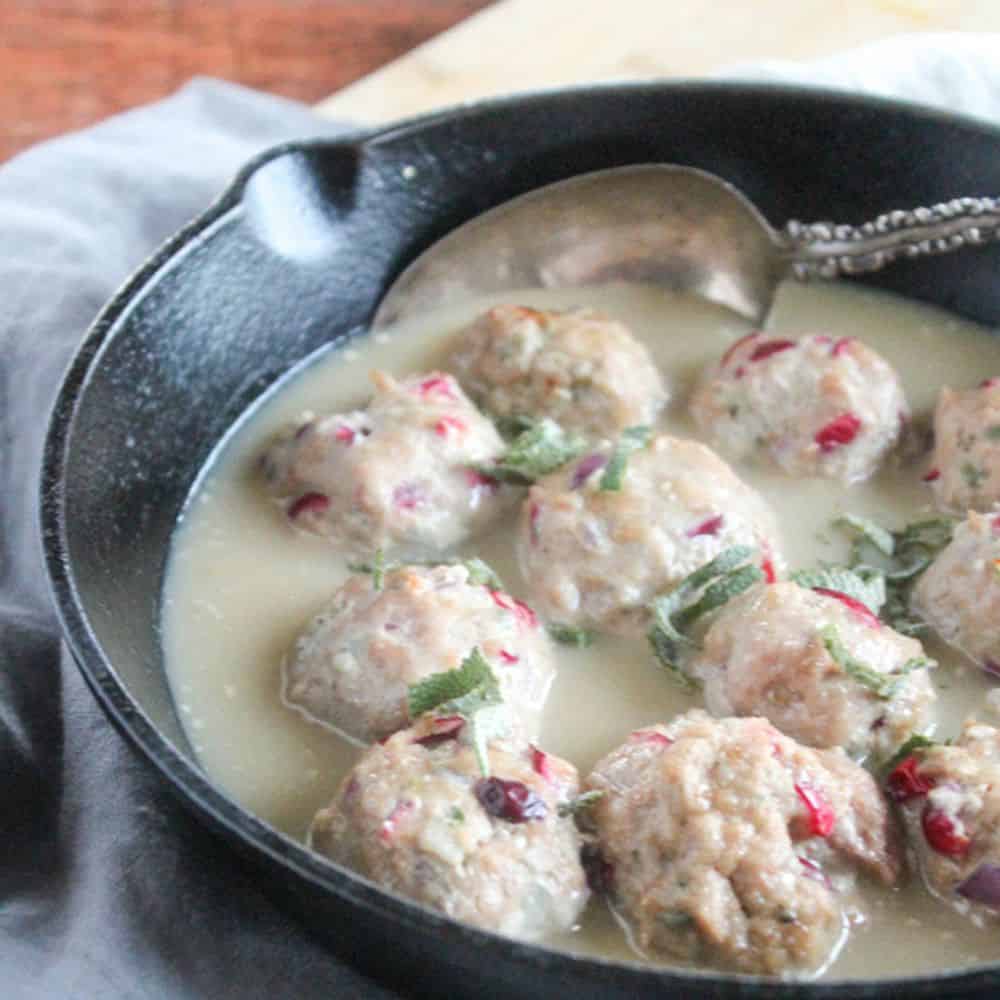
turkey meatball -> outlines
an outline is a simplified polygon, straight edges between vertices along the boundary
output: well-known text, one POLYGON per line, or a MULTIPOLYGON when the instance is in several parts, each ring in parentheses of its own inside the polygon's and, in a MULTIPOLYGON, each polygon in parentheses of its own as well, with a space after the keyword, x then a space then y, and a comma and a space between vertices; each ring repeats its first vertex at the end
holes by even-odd
POLYGON ((870 477, 896 443, 910 414, 898 376, 885 359, 853 337, 836 339, 822 334, 783 339, 758 331, 736 342, 718 363, 704 370, 691 402, 691 412, 698 426, 728 453, 740 458, 762 449, 781 470, 794 476, 824 476, 850 484, 870 477))
POLYGON ((758 549, 766 573, 773 578, 778 560, 776 527, 766 503, 705 445, 660 434, 628 458, 618 489, 603 489, 609 450, 596 451, 540 480, 532 488, 522 510, 518 546, 522 572, 543 615, 562 624, 630 634, 645 625, 647 603, 731 546, 748 545, 758 549))
POLYGON ((572 764, 534 748, 495 742, 489 748, 490 778, 481 776, 472 747, 463 742, 461 732, 445 739, 434 731, 434 719, 426 718, 367 750, 345 780, 331 805, 317 813, 311 828, 311 846, 320 853, 363 874, 382 886, 455 919, 517 938, 532 939, 573 928, 589 894, 579 856, 581 842, 572 818, 559 816, 559 808, 577 793, 577 774, 572 764))
POLYGON ((592 310, 545 311, 512 305, 500 305, 483 314, 460 334, 450 364, 465 388, 487 411, 502 417, 520 416, 551 417, 564 427, 594 436, 609 436, 628 426, 653 423, 669 396, 664 381, 646 349, 623 324, 592 310))
POLYGON ((364 742, 375 741, 408 725, 408 687, 429 675, 457 668, 476 646, 490 662, 507 705, 525 737, 534 738, 556 665, 551 641, 530 608, 504 592, 471 582, 468 568, 459 564, 430 567, 408 566, 389 571, 378 587, 372 576, 352 576, 305 629, 284 665, 284 699, 309 717, 364 742))
POLYGON ((716 720, 696 709, 667 724, 639 730, 597 764, 586 785, 605 794, 590 808, 613 901, 631 925, 641 949, 729 969, 757 973, 816 973, 832 960, 847 933, 847 916, 859 906, 852 890, 858 870, 890 886, 900 875, 901 859, 893 820, 873 778, 838 750, 812 751, 783 736, 763 718, 716 720))
POLYGON ((1000 512, 995 511, 986 516, 971 512, 967 519, 956 527, 953 539, 939 554, 919 579, 912 593, 911 605, 915 613, 925 621, 947 642, 958 648, 990 672, 1000 676, 1000 512))
POLYGON ((958 391, 946 387, 941 390, 934 417, 935 446, 930 469, 924 478, 931 484, 938 506, 944 510, 964 515, 968 510, 988 511, 1000 501, 1000 377, 988 379, 976 388, 958 391))
POLYGON ((910 736, 933 726, 936 697, 921 644, 883 624, 864 604, 833 590, 810 590, 790 581, 769 586, 759 584, 726 604, 705 634, 702 649, 688 670, 703 682, 706 704, 714 715, 764 716, 788 736, 813 747, 842 747, 853 757, 862 758, 873 752, 884 760, 910 736), (842 663, 834 655, 838 643, 850 658, 842 663))
POLYGON ((308 419, 279 438, 263 456, 261 464, 268 490, 283 502, 288 517, 296 527, 319 534, 361 553, 380 548, 403 556, 443 551, 486 528, 516 497, 516 492, 474 471, 476 466, 496 461, 505 447, 493 424, 478 412, 451 376, 437 373, 412 376, 399 381, 384 372, 374 372, 375 397, 365 410, 308 419))
POLYGON ((889 795, 899 803, 908 837, 925 882, 932 895, 979 924, 1000 917, 1000 730, 970 720, 955 744, 916 748, 888 774, 889 795))

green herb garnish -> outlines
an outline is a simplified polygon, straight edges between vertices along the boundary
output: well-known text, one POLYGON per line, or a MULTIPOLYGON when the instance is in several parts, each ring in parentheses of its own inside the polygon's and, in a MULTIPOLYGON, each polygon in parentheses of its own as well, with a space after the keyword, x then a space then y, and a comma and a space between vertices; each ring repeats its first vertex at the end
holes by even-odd
POLYGON ((684 688, 690 690, 700 687, 700 683, 683 671, 682 662, 696 644, 685 632, 702 616, 716 609, 763 578, 763 573, 756 567, 744 564, 755 550, 746 546, 736 546, 723 551, 719 556, 693 572, 669 593, 657 597, 649 606, 653 621, 647 636, 656 657, 672 678, 684 688))
POLYGON ((431 568, 442 566, 463 566, 468 571, 468 584, 485 586, 491 589, 504 590, 504 585, 498 574, 483 560, 476 557, 465 559, 412 560, 403 562, 385 562, 381 549, 378 550, 370 563, 359 562, 349 563, 348 567, 351 572, 372 575, 374 590, 383 590, 385 574, 409 566, 431 568))
POLYGON ((368 574, 372 576, 373 590, 382 591, 386 572, 397 569, 401 564, 385 562, 383 549, 377 549, 370 563, 348 563, 348 569, 354 573, 368 574))
POLYGON ((647 425, 638 425, 623 430, 615 449, 607 464, 600 480, 599 486, 602 491, 620 491, 628 459, 631 454, 647 445, 652 435, 652 428, 647 425))
POLYGON ((904 760, 916 751, 929 748, 938 745, 935 741, 921 734, 914 734, 905 741, 895 752, 883 766, 883 774, 887 776, 904 760))
POLYGON ((971 490, 978 490, 987 477, 985 470, 967 461, 961 467, 961 473, 964 480, 971 490))
POLYGON ((409 715, 412 720, 432 710, 439 716, 460 715, 466 720, 479 767, 484 777, 489 775, 487 743, 507 730, 505 714, 501 711, 503 703, 498 682, 489 663, 478 648, 474 648, 465 658, 459 668, 430 675, 409 687, 408 704, 409 715))
POLYGON ((985 430, 985 435, 988 440, 996 441, 1000 441, 1000 425, 992 425, 985 430))
POLYGON ((884 555, 891 557, 895 550, 895 540, 891 532, 869 519, 851 514, 844 514, 833 521, 833 526, 848 530, 856 535, 855 541, 856 545, 867 542, 884 555))
POLYGON ((822 566, 816 569, 795 571, 791 576, 791 580, 800 586, 811 589, 821 588, 840 592, 861 602, 874 614, 878 615, 886 601, 886 581, 883 573, 868 567, 860 567, 853 569, 835 566, 822 566))
POLYGON ((549 418, 544 418, 532 422, 511 441, 507 449, 494 464, 473 466, 475 470, 492 479, 519 485, 528 485, 579 456, 586 447, 586 441, 582 436, 565 431, 559 424, 549 418))
POLYGON ((556 623, 548 624, 547 630, 550 636, 556 641, 562 644, 579 648, 585 648, 590 646, 594 639, 594 633, 588 630, 571 626, 556 623))
POLYGON ((915 657, 907 661, 899 668, 891 672, 883 673, 875 670, 860 660, 855 659, 841 640, 836 626, 829 625, 820 630, 820 636, 828 653, 847 675, 870 690, 880 699, 889 700, 894 696, 904 678, 909 674, 920 669, 930 669, 936 666, 935 662, 925 657, 915 657))
POLYGON ((593 790, 582 793, 566 802, 558 804, 557 815, 562 818, 570 816, 576 816, 590 808, 606 794, 603 790, 593 790))

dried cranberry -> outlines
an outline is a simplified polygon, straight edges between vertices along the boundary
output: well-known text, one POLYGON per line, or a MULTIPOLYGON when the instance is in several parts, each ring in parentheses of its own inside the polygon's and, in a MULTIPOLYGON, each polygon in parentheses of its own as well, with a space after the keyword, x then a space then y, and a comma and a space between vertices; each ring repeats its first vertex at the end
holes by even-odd
POLYGON ((581 460, 574 471, 571 481, 571 489, 575 490, 580 488, 594 472, 601 468, 606 464, 607 460, 606 456, 598 453, 594 453, 587 456, 581 460))
POLYGON ((427 747, 434 747, 446 741, 456 739, 466 720, 460 716, 447 716, 445 717, 435 718, 431 724, 431 732, 426 735, 415 740, 419 745, 427 747))
POLYGON ((533 768, 543 779, 552 784, 554 780, 554 776, 549 761, 549 756, 542 750, 532 745, 531 747, 533 768))
POLYGON ((985 380, 980 384, 979 388, 984 389, 992 388, 1000 383, 1000 378, 996 377, 992 377, 985 380))
POLYGON ((293 520, 306 513, 322 513, 330 507, 330 497, 318 492, 309 492, 298 497, 289 507, 287 511, 288 517, 293 520))
POLYGON ((443 376, 432 376, 419 383, 418 389, 421 396, 435 395, 440 395, 448 399, 453 400, 456 398, 451 379, 443 376))
POLYGON ((836 341, 831 351, 832 356, 836 357, 845 352, 854 341, 856 339, 852 337, 843 337, 836 341))
POLYGON ((817 432, 814 439, 823 453, 828 453, 840 447, 851 443, 857 435, 861 427, 861 420, 854 413, 844 413, 835 418, 817 432))
POLYGON ((580 858, 586 877, 588 886, 596 895, 607 895, 613 890, 614 880, 614 868, 602 855, 598 846, 593 843, 586 843, 581 847, 580 858))
POLYGON ((452 430, 457 434, 464 433, 467 429, 466 423, 457 417, 446 416, 439 419, 435 425, 435 432, 438 436, 447 437, 452 430))
POLYGON ((723 356, 720 363, 720 367, 725 367, 739 349, 746 344, 763 335, 759 330, 748 334, 734 342, 728 349, 723 356))
POLYGON ((716 536, 722 528, 724 521, 724 514, 719 514, 706 519, 686 532, 686 536, 690 538, 702 536, 716 536))
POLYGON ((336 440, 349 446, 353 444, 355 439, 356 434, 355 430, 345 425, 338 425, 335 430, 335 438, 336 440))
POLYGON ((915 755, 910 755, 900 762, 889 774, 887 780, 887 787, 890 797, 897 802, 905 802, 913 798, 925 795, 935 786, 933 781, 920 775, 918 771, 919 761, 915 755))
POLYGON ((817 593, 836 599, 846 606, 859 618, 872 627, 880 628, 882 624, 879 618, 862 602, 840 591, 822 587, 816 587, 812 589, 817 593))
POLYGON ((769 555, 762 560, 761 569, 764 575, 766 584, 774 584, 777 580, 777 573, 772 559, 769 555))
POLYGON ((525 603, 499 590, 489 590, 493 601, 500 607, 510 611, 515 615, 519 622, 535 629, 538 624, 537 617, 532 609, 525 603))
POLYGON ((796 342, 792 340, 783 339, 785 340, 776 340, 766 341, 755 347, 749 358, 750 362, 757 362, 768 358, 776 354, 787 350, 796 347, 796 342))
POLYGON ((809 817, 808 829, 811 836, 828 837, 835 827, 836 817, 833 809, 822 793, 807 784, 796 783, 794 787, 797 794, 804 805, 809 817))
POLYGON ((970 839, 956 830, 955 822, 947 813, 928 804, 923 813, 921 822, 924 836, 928 844, 934 851, 949 856, 956 857, 965 855, 968 851, 971 843, 970 839))
POLYGON ((936 468, 931 468, 922 478, 922 482, 933 482, 939 479, 941 475, 940 469, 936 468))
POLYGON ((497 818, 513 823, 543 820, 549 810, 546 804, 538 795, 522 782, 491 777, 478 780, 474 790, 477 799, 486 813, 497 818))

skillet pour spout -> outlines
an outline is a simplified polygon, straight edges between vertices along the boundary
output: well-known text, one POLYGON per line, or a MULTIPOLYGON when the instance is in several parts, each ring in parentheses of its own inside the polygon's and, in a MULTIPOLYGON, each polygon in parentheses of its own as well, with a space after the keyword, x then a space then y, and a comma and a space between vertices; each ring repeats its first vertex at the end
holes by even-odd
MULTIPOLYGON (((899 979, 791 982, 596 959, 500 938, 427 911, 316 856, 237 804, 207 778, 183 732, 166 674, 158 626, 172 533, 202 470, 245 411, 312 357, 367 328, 386 290, 424 250, 471 219, 547 185, 622 167, 641 175, 647 164, 676 164, 715 175, 743 192, 756 208, 744 211, 745 252, 761 261, 746 283, 739 255, 718 257, 726 234, 706 235, 690 280, 707 291, 727 288, 753 302, 787 265, 772 227, 791 218, 875 218, 899 204, 945 203, 958 191, 1000 191, 1000 129, 900 103, 808 89, 698 82, 574 88, 465 106, 376 133, 281 147, 252 162, 214 206, 165 245, 106 306, 85 338, 65 378, 49 425, 41 487, 41 515, 47 570, 66 640, 88 684, 112 721, 190 810, 248 860, 260 885, 335 952, 373 974, 418 997, 545 998, 570 994, 577 1000, 670 996, 694 1000, 866 1000, 888 995, 915 1000, 996 996, 1000 967, 987 965, 899 979), (308 239, 295 239, 305 217, 308 239)), ((1000 324, 1000 243, 938 257, 905 255, 891 268, 849 279, 934 304, 989 326, 1000 324)), ((551 235, 552 263, 580 280, 600 275, 618 250, 597 253, 578 233, 551 235)), ((643 276, 642 238, 654 239, 649 228, 631 234, 633 276, 643 276)), ((545 228, 524 233, 546 244, 545 228)), ((520 261, 505 261, 520 283, 520 261)), ((252 948, 253 919, 245 921, 252 948)))
POLYGON ((704 297, 763 325, 771 308, 778 284, 785 279, 829 279, 877 271, 898 259, 945 253, 1000 238, 1000 198, 955 198, 927 208, 888 211, 859 226, 821 222, 807 224, 792 219, 778 233, 739 188, 704 170, 673 164, 648 164, 608 169, 558 182, 524 195, 460 226, 421 254, 395 282, 379 306, 373 324, 377 329, 411 315, 473 296, 534 287, 577 287, 621 281, 644 282, 704 297))

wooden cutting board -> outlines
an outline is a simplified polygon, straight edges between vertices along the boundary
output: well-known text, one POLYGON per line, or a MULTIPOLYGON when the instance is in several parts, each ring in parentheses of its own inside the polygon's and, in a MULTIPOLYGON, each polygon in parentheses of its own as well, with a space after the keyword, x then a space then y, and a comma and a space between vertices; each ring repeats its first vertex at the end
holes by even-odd
POLYGON ((891 35, 918 32, 965 31, 1000 32, 1000 0, 503 0, 389 65, 323 101, 317 110, 331 117, 379 123, 455 103, 501 93, 587 81, 703 75, 740 62, 773 58, 808 60, 891 35))

